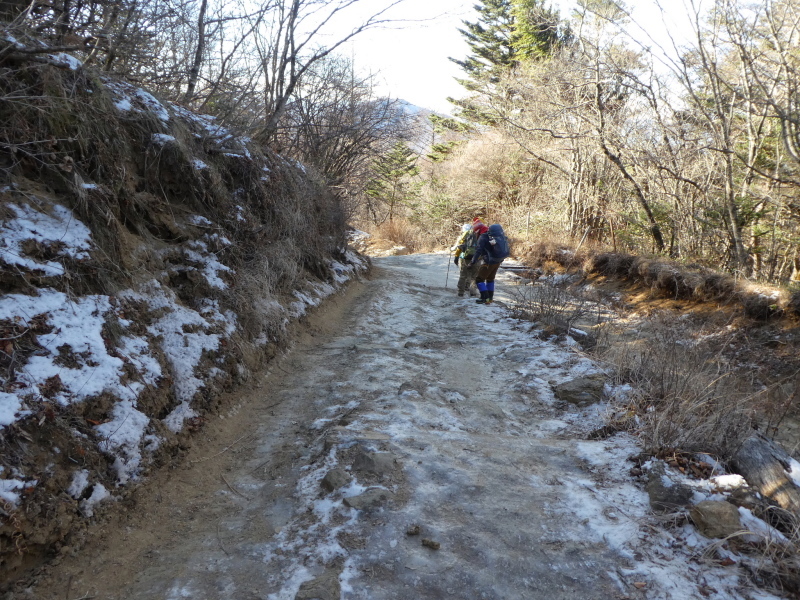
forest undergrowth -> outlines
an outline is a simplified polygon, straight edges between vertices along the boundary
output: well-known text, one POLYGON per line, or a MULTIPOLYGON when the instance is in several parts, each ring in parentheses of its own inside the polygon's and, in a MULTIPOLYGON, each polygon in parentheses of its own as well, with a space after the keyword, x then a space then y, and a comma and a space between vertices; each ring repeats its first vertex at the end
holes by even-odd
POLYGON ((563 245, 543 243, 531 246, 520 260, 540 277, 558 275, 547 287, 555 288, 538 301, 538 316, 566 334, 574 324, 590 327, 587 339, 576 338, 614 371, 617 384, 628 384, 635 392, 625 399, 625 416, 617 427, 638 427, 647 450, 654 455, 668 450, 709 453, 728 461, 742 441, 755 430, 784 443, 790 454, 798 451, 798 382, 800 378, 800 321, 797 314, 798 292, 756 286, 725 274, 664 259, 588 250, 578 251, 563 245), (601 319, 586 306, 597 303, 614 312, 613 318, 601 319))

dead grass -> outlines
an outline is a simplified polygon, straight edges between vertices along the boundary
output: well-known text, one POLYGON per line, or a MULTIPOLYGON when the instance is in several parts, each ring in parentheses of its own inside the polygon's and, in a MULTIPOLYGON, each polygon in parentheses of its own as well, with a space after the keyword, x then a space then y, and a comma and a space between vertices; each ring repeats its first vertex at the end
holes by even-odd
POLYGON ((637 426, 646 450, 654 455, 665 449, 709 453, 727 461, 751 431, 760 414, 759 397, 750 382, 738 376, 738 366, 723 353, 730 340, 723 338, 704 339, 703 332, 695 333, 678 319, 665 315, 659 315, 636 325, 638 333, 635 338, 623 330, 609 337, 617 340, 601 349, 600 358, 616 372, 616 384, 630 386, 629 393, 620 395, 619 401, 637 416, 637 426))
MULTIPOLYGON (((577 323, 591 319, 596 322, 597 316, 592 305, 587 297, 578 289, 570 289, 569 282, 540 281, 535 285, 527 285, 514 287, 509 290, 514 303, 514 314, 519 318, 540 323, 544 325, 547 331, 559 335, 570 335, 577 323)), ((593 345, 594 337, 587 334, 583 336, 575 335, 583 343, 584 347, 593 345)))
POLYGON ((547 272, 567 271, 612 278, 648 288, 654 296, 700 303, 713 303, 740 310, 743 315, 753 320, 762 322, 787 317, 800 317, 800 291, 783 290, 776 287, 759 285, 698 265, 687 265, 659 257, 637 256, 623 253, 598 251, 585 248, 576 252, 568 246, 552 241, 544 241, 528 246, 522 257, 523 262, 531 266, 543 268, 547 272))
POLYGON ((431 236, 429 232, 416 225, 409 220, 404 218, 396 218, 391 221, 386 221, 376 227, 372 228, 369 232, 376 238, 390 241, 396 245, 406 247, 411 252, 430 252, 436 250, 439 246, 438 241, 431 236))

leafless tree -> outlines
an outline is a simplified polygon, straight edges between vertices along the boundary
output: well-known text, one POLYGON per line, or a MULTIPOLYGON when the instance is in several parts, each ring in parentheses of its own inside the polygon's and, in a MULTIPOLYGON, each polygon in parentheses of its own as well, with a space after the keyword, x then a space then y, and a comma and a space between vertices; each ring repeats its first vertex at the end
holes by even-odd
POLYGON ((307 71, 306 78, 297 87, 278 125, 274 145, 279 152, 293 156, 319 170, 342 197, 352 197, 358 194, 366 180, 372 159, 392 146, 397 140, 412 137, 416 118, 405 111, 402 103, 377 96, 374 90, 372 75, 358 76, 346 58, 330 56, 317 62, 307 71))

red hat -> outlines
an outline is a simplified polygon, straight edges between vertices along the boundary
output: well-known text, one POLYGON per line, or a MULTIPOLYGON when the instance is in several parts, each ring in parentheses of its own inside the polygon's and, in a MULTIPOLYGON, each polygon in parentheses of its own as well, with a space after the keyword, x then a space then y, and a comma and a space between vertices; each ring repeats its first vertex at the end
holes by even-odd
POLYGON ((479 221, 478 221, 474 223, 473 230, 478 233, 481 234, 485 233, 488 231, 488 227, 483 223, 479 221))

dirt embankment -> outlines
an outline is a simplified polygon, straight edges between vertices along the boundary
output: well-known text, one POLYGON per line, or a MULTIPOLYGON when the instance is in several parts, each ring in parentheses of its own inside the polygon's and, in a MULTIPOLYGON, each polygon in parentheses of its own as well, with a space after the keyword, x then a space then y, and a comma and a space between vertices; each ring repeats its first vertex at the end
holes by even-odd
POLYGON ((792 396, 797 385, 792 385, 800 372, 800 292, 778 287, 754 284, 708 268, 681 264, 666 259, 628 255, 623 253, 601 252, 542 243, 530 245, 520 258, 522 262, 541 273, 573 275, 572 282, 581 287, 590 286, 597 297, 623 314, 639 317, 680 317, 688 329, 700 335, 715 335, 719 341, 715 350, 746 367, 756 381, 768 386, 784 381, 785 392, 792 396))
POLYGON ((167 463, 218 408, 220 394, 244 382, 283 347, 291 324, 368 267, 368 262, 346 248, 344 216, 338 203, 304 167, 263 149, 212 118, 157 99, 147 91, 81 67, 79 63, 35 53, 36 62, 17 58, 0 71, 0 448, 0 581, 11 582, 67 546, 79 546, 87 523, 113 499, 122 500, 143 476, 167 463))

